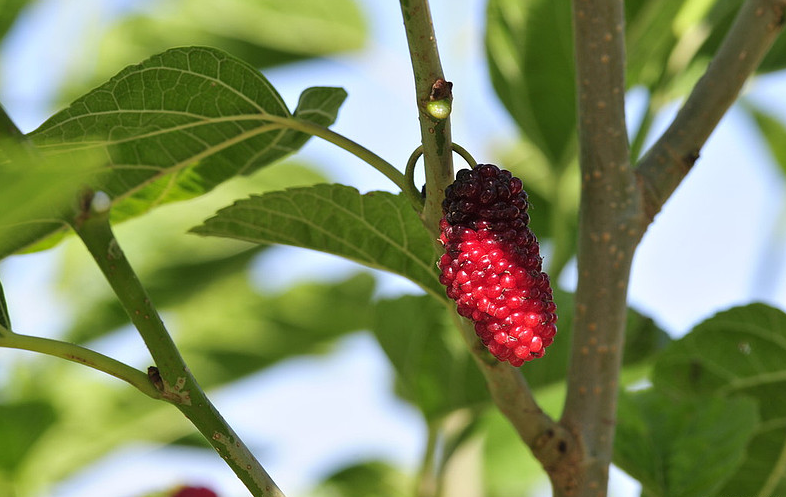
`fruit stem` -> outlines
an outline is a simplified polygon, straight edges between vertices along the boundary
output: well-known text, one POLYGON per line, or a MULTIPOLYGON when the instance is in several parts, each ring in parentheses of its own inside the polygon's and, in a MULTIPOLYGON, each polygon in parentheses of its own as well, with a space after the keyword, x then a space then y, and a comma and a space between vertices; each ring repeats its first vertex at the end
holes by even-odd
POLYGON ((92 206, 94 195, 90 192, 84 194, 79 203, 80 211, 69 221, 91 254, 145 343, 156 365, 148 374, 163 399, 177 407, 194 425, 218 452, 254 497, 284 497, 282 493, 267 473, 209 400, 185 363, 159 315, 115 238, 109 222, 109 209, 97 209, 92 206))
POLYGON ((156 399, 163 399, 162 394, 150 381, 146 374, 126 364, 84 347, 70 343, 51 339, 18 334, 12 332, 4 326, 0 326, 0 347, 11 348, 36 352, 64 359, 93 368, 125 381, 150 397, 156 399))
POLYGON ((448 116, 441 120, 429 113, 428 106, 436 92, 440 94, 440 99, 451 99, 450 84, 445 81, 437 46, 428 0, 400 0, 400 3, 415 83, 416 100, 421 131, 426 182, 426 193, 425 206, 420 218, 436 240, 439 232, 439 221, 442 216, 441 205, 445 189, 453 180, 453 171, 451 147, 450 120, 448 116))

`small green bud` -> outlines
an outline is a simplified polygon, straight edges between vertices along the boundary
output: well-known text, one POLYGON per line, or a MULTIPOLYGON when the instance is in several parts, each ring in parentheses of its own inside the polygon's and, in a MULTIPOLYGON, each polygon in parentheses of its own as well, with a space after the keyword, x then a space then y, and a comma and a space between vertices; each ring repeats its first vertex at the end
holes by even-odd
POLYGON ((437 100, 428 102, 426 106, 427 112, 433 117, 440 120, 444 120, 450 115, 451 111, 451 103, 449 99, 445 99, 441 100, 437 100))

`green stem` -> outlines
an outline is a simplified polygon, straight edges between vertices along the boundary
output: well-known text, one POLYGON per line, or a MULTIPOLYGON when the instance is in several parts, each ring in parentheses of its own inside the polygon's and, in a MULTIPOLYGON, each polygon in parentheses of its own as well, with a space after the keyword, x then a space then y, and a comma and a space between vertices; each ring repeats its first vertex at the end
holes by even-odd
MULTIPOLYGON (((162 397, 177 407, 205 437, 255 497, 284 497, 282 493, 267 473, 209 400, 185 363, 152 303, 111 231, 108 212, 98 212, 88 207, 72 220, 72 226, 93 257, 144 341, 152 356, 158 369, 158 375, 154 382, 162 397)), ((89 198, 82 205, 89 206, 89 198)))
POLYGON ((436 472, 436 453, 437 443, 439 439, 439 425, 435 422, 428 422, 427 441, 420 468, 416 492, 416 497, 438 497, 438 478, 436 472))
POLYGON ((400 0, 401 7, 415 83, 416 98, 420 124, 426 177, 426 197, 424 210, 421 216, 426 227, 436 239, 438 235, 439 221, 442 216, 441 202, 444 197, 444 190, 453 180, 453 170, 451 149, 450 118, 439 119, 430 114, 427 107, 436 86, 444 86, 444 76, 438 52, 428 0, 400 0))
POLYGON ((71 343, 45 338, 17 334, 10 331, 4 327, 0 326, 0 347, 24 350, 40 353, 82 364, 120 379, 128 383, 150 397, 156 399, 163 399, 161 392, 155 388, 146 374, 126 364, 89 349, 71 343))

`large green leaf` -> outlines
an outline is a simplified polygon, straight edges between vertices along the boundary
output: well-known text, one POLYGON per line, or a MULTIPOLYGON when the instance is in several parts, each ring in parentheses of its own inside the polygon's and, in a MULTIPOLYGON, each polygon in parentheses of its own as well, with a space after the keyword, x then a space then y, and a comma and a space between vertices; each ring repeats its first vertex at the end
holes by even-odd
POLYGON ((387 463, 379 461, 367 461, 343 468, 330 475, 313 491, 309 495, 316 497, 404 497, 412 495, 413 483, 408 475, 387 463))
POLYGON ((31 0, 0 0, 0 39, 4 38, 8 31, 12 27, 21 11, 31 0))
POLYGON ((407 296, 392 300, 383 300, 377 304, 373 331, 377 339, 396 370, 398 389, 403 397, 419 407, 428 419, 434 419, 460 408, 477 406, 488 402, 489 396, 485 381, 466 349, 460 341, 458 332, 451 326, 446 307, 429 296, 407 296))
POLYGON ((487 8, 486 47, 492 82, 496 92, 527 138, 535 144, 555 167, 564 167, 575 152, 575 90, 573 60, 573 45, 571 29, 571 9, 569 0, 535 0, 524 2, 517 0, 490 0, 487 8))
MULTIPOLYGON (((106 191, 115 204, 113 211, 115 219, 136 215, 162 203, 201 195, 221 182, 239 174, 248 174, 296 150, 304 144, 309 135, 287 129, 284 124, 271 124, 270 118, 292 118, 291 114, 276 91, 264 77, 253 67, 217 49, 197 47, 172 49, 122 71, 108 82, 76 101, 68 108, 56 114, 30 135, 34 143, 48 155, 85 150, 98 152, 107 165, 105 174, 92 187, 106 191)), ((294 116, 327 126, 333 122, 346 93, 340 88, 310 88, 303 93, 294 116)))
POLYGON ((727 399, 718 397, 673 399, 653 389, 631 393, 622 393, 620 397, 614 459, 617 465, 642 483, 646 495, 656 497, 707 497, 715 494, 733 474, 743 460, 747 443, 758 424, 756 403, 750 399, 741 398, 727 399))
POLYGON ((437 257, 431 240, 414 210, 403 196, 384 192, 371 192, 363 195, 350 186, 322 184, 304 188, 297 188, 250 197, 220 211, 202 225, 192 229, 196 234, 234 238, 259 243, 278 243, 317 250, 342 256, 368 266, 389 271, 408 278, 439 299, 445 300, 444 290, 438 279, 435 263, 437 257))
POLYGON ((786 314, 780 310, 761 304, 752 304, 722 312, 702 323, 682 339, 671 344, 656 363, 652 384, 671 395, 684 397, 713 396, 732 398, 747 397, 758 401, 762 424, 758 427, 748 448, 747 457, 740 469, 728 482, 719 495, 776 495, 786 493, 786 475, 784 463, 786 450, 786 387, 786 314))

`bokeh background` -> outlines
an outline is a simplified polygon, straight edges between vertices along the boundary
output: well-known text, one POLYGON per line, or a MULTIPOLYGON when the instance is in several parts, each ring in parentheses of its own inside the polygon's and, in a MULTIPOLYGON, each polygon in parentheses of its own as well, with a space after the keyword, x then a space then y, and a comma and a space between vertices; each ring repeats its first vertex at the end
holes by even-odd
MULTIPOLYGON (((413 487, 426 445, 428 426, 418 409, 397 395, 394 369, 372 333, 363 329, 363 302, 423 292, 402 278, 371 271, 335 257, 290 247, 253 248, 238 242, 198 238, 184 233, 222 206, 249 193, 325 181, 349 184, 362 191, 395 189, 382 175, 335 146, 313 138, 297 155, 250 178, 235 180, 196 200, 166 206, 118 227, 118 237, 149 288, 198 378, 210 378, 212 398, 288 496, 335 495, 365 479, 388 484, 389 496, 413 487), (256 364, 228 366, 206 351, 242 340, 264 328, 252 344, 263 349, 256 364), (301 332, 308 325, 323 332, 301 332)), ((52 114, 126 66, 173 46, 211 44, 260 67, 292 109, 301 90, 312 85, 343 86, 350 94, 333 129, 365 145, 401 169, 419 140, 413 83, 398 3, 372 0, 252 1, 0 0, 0 21, 5 32, 0 47, 0 101, 23 132, 32 131, 52 114)), ((760 300, 786 310, 786 191, 783 123, 786 119, 786 78, 781 70, 755 78, 709 140, 697 164, 648 231, 634 259, 629 304, 675 338, 721 309, 760 300), (773 120, 765 130, 753 109, 766 109, 773 120)), ((148 402, 131 389, 92 370, 24 352, 0 349, 0 403, 49 402, 51 409, 31 408, 0 418, 2 431, 23 420, 29 423, 29 449, 19 458, 3 463, 0 497, 134 497, 184 483, 208 485, 224 496, 245 496, 244 487, 213 453, 201 446, 177 411, 148 402)), ((16 332, 77 340, 143 369, 150 365, 146 350, 111 302, 109 290, 79 244, 70 239, 53 249, 0 261, 0 273, 16 332)), ((485 44, 487 4, 486 0, 435 0, 431 7, 446 76, 454 83, 453 138, 480 160, 523 171, 524 182, 540 182, 537 156, 493 88, 485 44)), ((472 449, 456 461, 463 478, 455 495, 536 495, 548 487, 505 422, 490 408, 472 449), (518 473, 507 484, 477 460, 488 454, 476 446, 494 446, 493 460, 502 471, 518 473)), ((643 85, 629 90, 627 117, 632 131, 638 127, 653 93, 643 85)), ((646 144, 666 126, 680 104, 675 91, 658 106, 646 144)), ((636 495, 637 485, 615 470, 611 495, 636 495)), ((575 285, 574 262, 569 259, 558 277, 559 286, 568 291, 575 285)), ((538 395, 559 408, 559 387, 538 395)), ((576 189, 569 176, 559 194, 575 198, 576 189)), ((546 261, 554 250, 551 237, 542 234, 546 261)), ((552 212, 534 202, 532 217, 552 212)))

